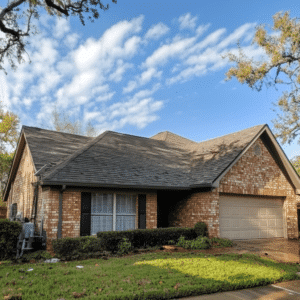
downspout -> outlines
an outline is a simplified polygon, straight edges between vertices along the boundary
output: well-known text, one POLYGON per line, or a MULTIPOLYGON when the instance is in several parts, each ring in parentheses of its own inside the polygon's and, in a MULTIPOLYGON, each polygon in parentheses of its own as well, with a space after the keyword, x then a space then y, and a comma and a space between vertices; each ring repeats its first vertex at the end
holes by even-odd
POLYGON ((62 208, 63 196, 63 192, 66 188, 66 185, 63 185, 61 190, 59 192, 59 215, 58 222, 57 235, 57 239, 60 239, 62 235, 62 208))

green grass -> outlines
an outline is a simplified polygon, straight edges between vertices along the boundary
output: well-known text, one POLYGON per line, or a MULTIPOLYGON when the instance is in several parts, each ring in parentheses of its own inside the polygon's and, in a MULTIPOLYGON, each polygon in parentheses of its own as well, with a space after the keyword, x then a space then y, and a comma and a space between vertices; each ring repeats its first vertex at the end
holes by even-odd
POLYGON ((18 265, 0 264, 0 296, 4 299, 10 299, 11 295, 20 296, 22 300, 31 299, 72 299, 76 298, 93 299, 165 299, 231 290, 263 285, 280 281, 296 279, 299 266, 276 263, 270 260, 260 258, 254 255, 245 255, 229 254, 217 256, 208 255, 201 253, 194 254, 188 253, 147 253, 149 254, 136 255, 118 258, 111 258, 107 260, 93 259, 76 262, 62 262, 54 264, 30 264, 18 265), (83 265, 83 269, 76 268, 77 265, 83 265), (30 268, 34 268, 30 273, 26 270, 30 268))

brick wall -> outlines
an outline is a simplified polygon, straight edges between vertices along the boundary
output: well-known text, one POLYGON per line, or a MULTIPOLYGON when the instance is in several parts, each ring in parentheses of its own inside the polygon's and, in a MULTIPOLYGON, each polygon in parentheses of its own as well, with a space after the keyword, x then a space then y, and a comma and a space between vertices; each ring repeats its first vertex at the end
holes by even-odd
POLYGON ((171 226, 186 227, 193 227, 196 222, 203 221, 207 223, 210 236, 219 236, 219 197, 220 193, 225 194, 273 196, 276 197, 284 197, 284 212, 286 219, 287 232, 288 238, 297 238, 298 233, 297 216, 297 203, 300 196, 296 196, 293 186, 285 176, 263 143, 261 139, 258 139, 223 178, 220 183, 219 187, 211 192, 195 193, 188 196, 177 204, 172 214, 172 222, 171 226), (256 145, 260 145, 261 153, 258 157, 254 152, 256 145))
MULTIPOLYGON (((47 250, 52 251, 52 240, 57 238, 57 233, 59 209, 59 191, 52 190, 49 188, 44 188, 40 194, 39 204, 38 206, 39 218, 41 218, 42 212, 44 210, 44 229, 47 233, 47 250)), ((81 202, 81 191, 71 191, 67 190, 63 192, 63 204, 62 227, 62 237, 79 237, 80 235, 81 202)), ((157 228, 157 198, 156 193, 146 194, 146 228, 157 228)), ((138 216, 138 203, 136 206, 138 216)), ((136 227, 137 225, 137 217, 136 219, 136 227)))
POLYGON ((284 197, 284 212, 286 219, 287 232, 288 238, 297 238, 298 234, 297 211, 297 202, 298 196, 296 196, 294 189, 291 183, 281 170, 265 146, 261 139, 258 139, 254 144, 228 173, 224 177, 221 181, 219 189, 219 192, 224 193, 229 193, 251 195, 262 195, 280 197, 284 197), (254 149, 258 144, 261 150, 261 154, 255 156, 254 149))
POLYGON ((8 216, 10 212, 10 205, 17 202, 17 211, 23 213, 23 217, 31 218, 31 214, 34 192, 34 188, 31 182, 36 182, 37 180, 36 176, 34 176, 35 171, 33 163, 29 149, 27 145, 25 145, 21 157, 18 169, 15 177, 12 183, 10 191, 8 197, 7 205, 8 209, 8 216))
POLYGON ((0 207, 0 219, 6 219, 7 217, 7 207, 0 207))
POLYGON ((157 228, 157 195, 156 193, 146 194, 146 228, 149 229, 157 228))
POLYGON ((206 223, 208 227, 209 236, 219 236, 219 194, 216 188, 215 190, 187 195, 183 200, 178 202, 173 209, 169 218, 170 222, 170 226, 179 227, 193 227, 196 223, 201 221, 206 223))

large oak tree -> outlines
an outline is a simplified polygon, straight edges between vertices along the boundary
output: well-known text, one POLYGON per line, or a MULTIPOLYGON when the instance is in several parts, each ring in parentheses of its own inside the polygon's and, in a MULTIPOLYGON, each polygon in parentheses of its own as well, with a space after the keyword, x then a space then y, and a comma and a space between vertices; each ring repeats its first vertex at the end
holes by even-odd
MULTIPOLYGON (((8 0, 5 7, 0 6, 0 70, 4 70, 4 59, 7 58, 10 64, 13 69, 16 69, 16 62, 20 63, 24 60, 24 56, 26 53, 26 46, 30 41, 29 37, 32 35, 37 33, 37 28, 31 24, 33 18, 39 19, 39 13, 44 10, 52 16, 66 16, 78 16, 84 26, 84 19, 86 16, 92 21, 99 18, 99 11, 108 9, 109 5, 108 4, 104 5, 101 0, 29 0, 8 0)), ((117 3, 117 0, 112 0, 112 2, 117 3)))
POLYGON ((266 53, 265 58, 259 61, 255 61, 244 54, 241 48, 238 56, 230 53, 226 56, 230 61, 236 64, 226 72, 227 81, 234 77, 241 83, 259 91, 264 85, 276 87, 283 85, 286 89, 274 105, 280 109, 277 117, 273 122, 275 127, 274 132, 275 134, 283 144, 292 142, 300 133, 300 23, 298 18, 291 18, 289 12, 279 12, 273 16, 273 27, 269 28, 265 25, 257 26, 253 42, 266 53))
POLYGON ((17 115, 11 112, 4 110, 0 102, 0 206, 5 206, 2 200, 2 192, 5 186, 13 158, 15 149, 19 135, 19 119, 17 115))

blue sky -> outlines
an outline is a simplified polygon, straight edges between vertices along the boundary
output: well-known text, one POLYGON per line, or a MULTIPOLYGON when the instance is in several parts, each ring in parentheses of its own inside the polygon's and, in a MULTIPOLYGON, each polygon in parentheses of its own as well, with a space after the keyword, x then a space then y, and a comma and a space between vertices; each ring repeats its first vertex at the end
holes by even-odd
MULTIPOLYGON (((24 63, 20 65, 15 73, 7 67, 8 75, 0 74, 0 100, 11 110, 20 116, 23 125, 51 128, 51 113, 55 106, 60 111, 64 111, 70 114, 74 120, 80 119, 84 124, 91 122, 99 132, 110 130, 141 136, 149 137, 159 132, 167 130, 196 141, 202 141, 244 129, 253 126, 266 123, 273 129, 272 119, 276 117, 272 104, 280 95, 283 89, 264 89, 260 92, 256 92, 234 80, 224 82, 225 73, 230 66, 221 56, 229 51, 236 52, 239 40, 245 53, 258 59, 263 56, 263 52, 251 43, 256 24, 272 24, 272 15, 280 11, 290 11, 292 17, 299 16, 299 1, 188 1, 154 0, 150 1, 120 0, 115 4, 104 0, 103 3, 110 3, 110 10, 100 13, 100 18, 93 23, 86 20, 86 26, 82 26, 78 18, 58 19, 42 14, 38 25, 40 33, 32 38, 28 51, 32 64, 24 63)), ((300 154, 299 145, 295 142, 291 145, 284 145, 283 148, 289 158, 300 154)))

